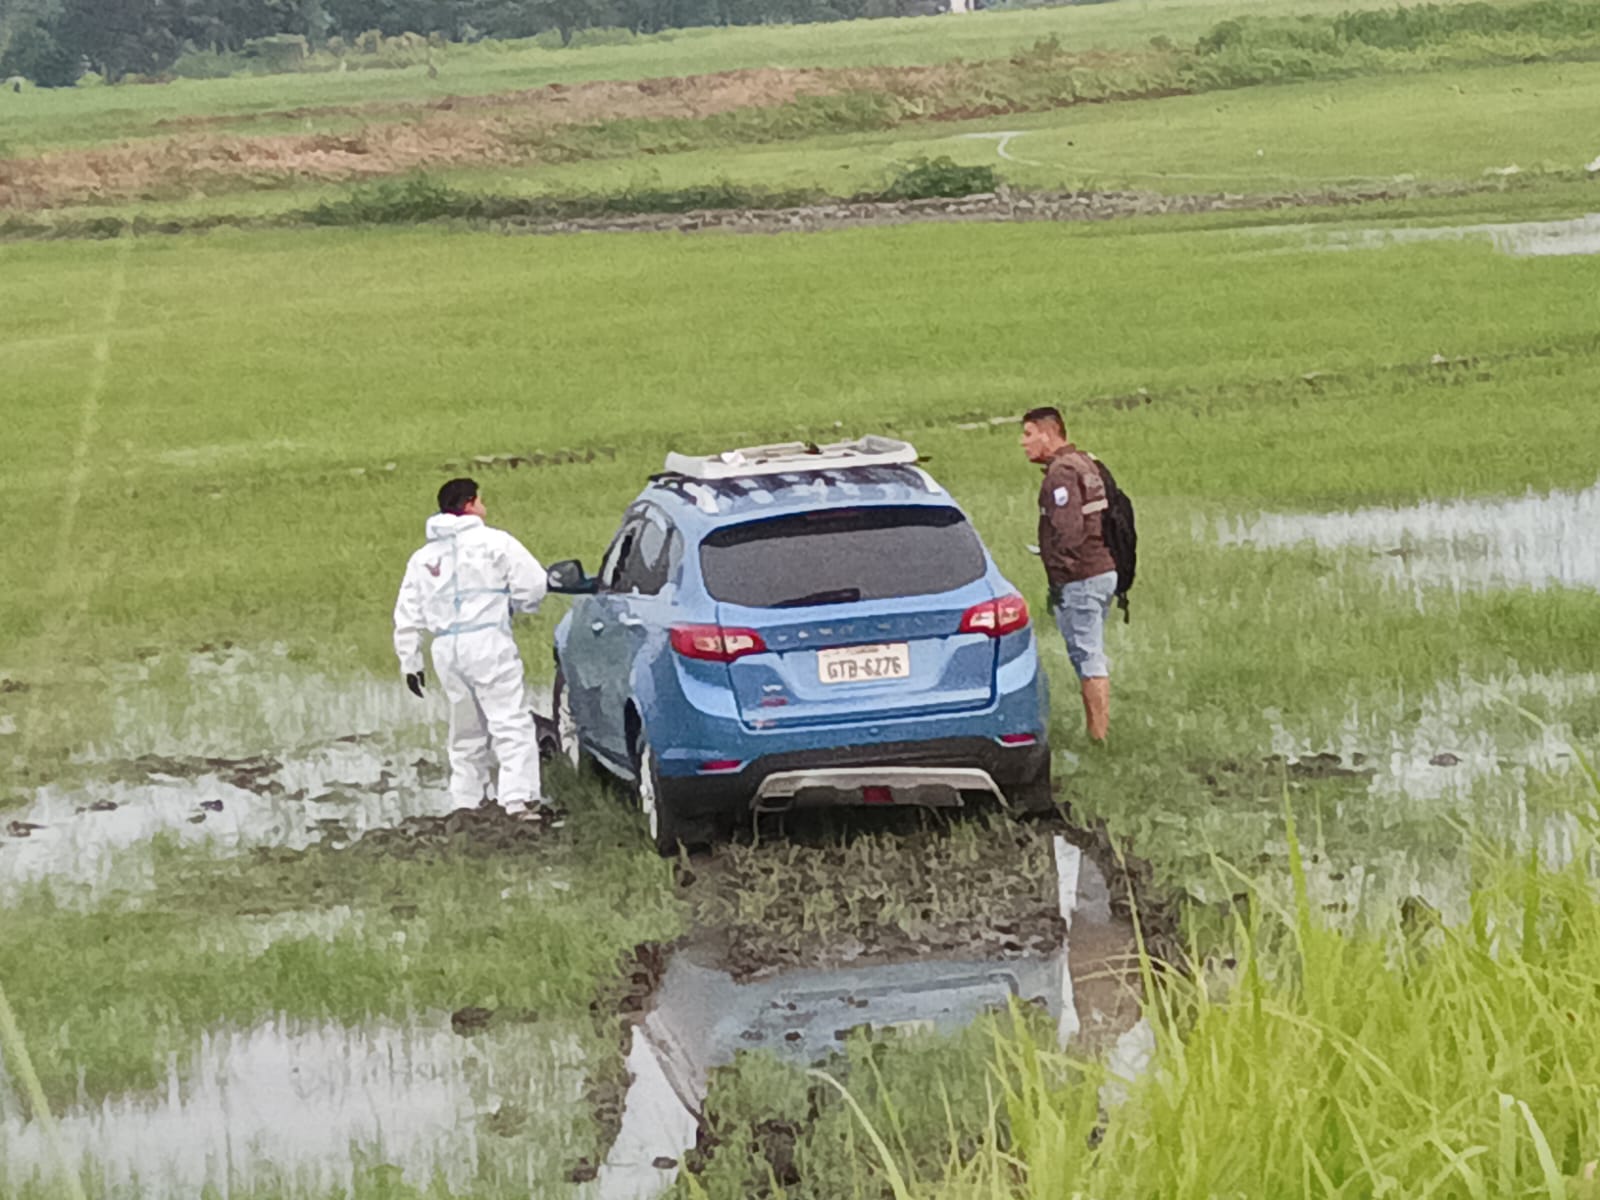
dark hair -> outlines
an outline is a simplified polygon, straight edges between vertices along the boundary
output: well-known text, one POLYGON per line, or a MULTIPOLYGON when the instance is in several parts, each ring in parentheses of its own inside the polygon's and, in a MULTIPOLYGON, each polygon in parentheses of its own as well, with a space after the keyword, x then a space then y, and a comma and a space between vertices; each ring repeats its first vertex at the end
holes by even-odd
POLYGON ((447 481, 438 491, 438 505, 440 513, 460 514, 479 494, 478 484, 470 478, 457 478, 447 481))
POLYGON ((1054 424, 1064 437, 1065 433, 1065 424, 1060 410, 1053 406, 1040 406, 1028 410, 1022 417, 1022 424, 1037 424, 1050 422, 1054 424))

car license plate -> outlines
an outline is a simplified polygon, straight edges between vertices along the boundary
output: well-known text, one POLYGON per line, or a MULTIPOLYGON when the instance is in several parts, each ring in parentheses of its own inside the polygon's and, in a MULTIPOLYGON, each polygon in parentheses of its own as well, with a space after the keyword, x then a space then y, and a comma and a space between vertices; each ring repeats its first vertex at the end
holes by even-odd
POLYGON ((818 672, 820 682, 827 684, 903 679, 910 677, 909 646, 906 642, 823 649, 818 651, 818 672))

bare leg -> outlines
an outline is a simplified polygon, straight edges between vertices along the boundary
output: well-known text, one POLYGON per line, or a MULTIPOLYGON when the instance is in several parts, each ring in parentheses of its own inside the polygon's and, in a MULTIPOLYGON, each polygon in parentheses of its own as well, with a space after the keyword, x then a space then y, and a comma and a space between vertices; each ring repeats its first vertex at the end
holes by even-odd
POLYGON ((1083 679, 1081 687, 1086 719, 1086 727, 1090 738, 1096 742, 1104 742, 1107 738, 1109 726, 1110 698, 1109 678, 1102 676, 1083 679))

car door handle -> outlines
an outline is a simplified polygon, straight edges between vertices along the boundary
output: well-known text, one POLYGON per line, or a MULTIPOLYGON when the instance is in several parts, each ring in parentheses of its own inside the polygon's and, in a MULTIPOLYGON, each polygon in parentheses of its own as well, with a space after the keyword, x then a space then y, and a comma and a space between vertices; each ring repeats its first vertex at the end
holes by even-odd
POLYGON ((606 627, 605 622, 601 620, 595 620, 590 625, 591 631, 596 634, 602 633, 606 627))
POLYGON ((645 623, 642 619, 625 615, 619 618, 619 624, 628 628, 637 628, 642 627, 645 623))

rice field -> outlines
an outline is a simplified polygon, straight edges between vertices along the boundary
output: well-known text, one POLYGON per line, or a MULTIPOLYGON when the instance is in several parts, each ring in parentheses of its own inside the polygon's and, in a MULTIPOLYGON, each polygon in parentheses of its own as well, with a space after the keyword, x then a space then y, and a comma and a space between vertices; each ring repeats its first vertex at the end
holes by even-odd
MULTIPOLYGON (((29 1199, 146 1197, 716 1196, 1593 1195, 1600 1086, 1586 1043, 1595 937, 1593 749, 1600 744, 1597 241, 1582 174, 1589 65, 1549 63, 1170 98, 892 135, 459 178, 482 190, 615 188, 618 180, 824 182, 840 162, 938 152, 972 164, 1010 153, 1026 186, 1121 184, 1252 190, 1402 175, 1476 181, 1492 165, 1552 163, 1549 185, 1351 208, 1076 224, 923 224, 798 234, 521 236, 465 226, 255 231, 0 243, 1 499, 11 519, 0 628, 0 1192, 29 1199), (668 450, 881 431, 911 438, 1041 614, 1033 541, 1036 476, 1015 443, 1020 411, 1059 403, 1078 442, 1106 458, 1138 505, 1142 556, 1130 623, 1112 627, 1113 740, 1086 745, 1063 647, 1041 620, 1060 800, 1109 881, 1106 916, 1062 934, 1065 993, 949 1028, 840 1019, 797 1040, 834 1043, 818 1074, 756 1038, 703 1072, 704 1100, 666 1166, 615 1161, 640 1128, 683 1120, 648 1107, 634 1053, 656 995, 703 954, 752 979, 1017 942, 1015 971, 1054 927, 1053 823, 784 826, 714 854, 658 860, 617 794, 558 769, 564 824, 544 832, 450 809, 442 787, 443 706, 405 693, 388 648, 393 591, 443 477, 474 474, 491 513, 544 560, 599 557, 623 507, 668 450)), ((872 22, 857 44, 821 28, 688 35, 650 51, 741 61, 759 46, 812 46, 816 62, 924 62, 934 22, 872 22)), ((1215 21, 1209 3, 982 14, 983 30, 1099 29, 1109 45, 1215 21)), ((535 689, 548 682, 556 597, 518 635, 535 689)), ((238 80, 185 111, 243 110, 280 81, 238 80)), ((157 114, 122 88, 93 95, 124 131, 157 114)), ((641 46, 572 52, 615 72, 641 46)))

